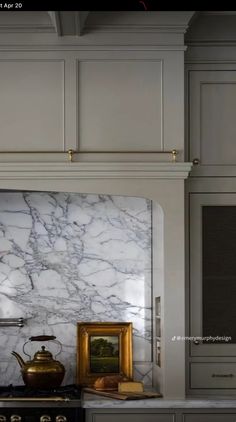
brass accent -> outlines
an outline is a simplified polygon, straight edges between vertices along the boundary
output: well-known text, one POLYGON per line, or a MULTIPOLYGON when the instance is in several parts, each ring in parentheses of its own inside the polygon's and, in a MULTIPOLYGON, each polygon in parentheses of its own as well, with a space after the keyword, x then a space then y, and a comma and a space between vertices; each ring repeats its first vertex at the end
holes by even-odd
POLYGON ((55 421, 58 422, 67 422, 67 420, 66 416, 62 415, 58 415, 57 417, 56 415, 55 421))
POLYGON ((166 150, 167 151, 159 150, 91 150, 75 151, 75 153, 82 154, 147 154, 151 153, 151 154, 155 153, 162 154, 173 154, 173 151, 175 151, 176 155, 178 152, 178 151, 174 149, 175 150, 166 150))
POLYGON ((12 422, 21 422, 22 418, 21 416, 17 415, 13 414, 15 415, 11 415, 10 420, 12 422))
POLYGON ((195 165, 199 165, 200 161, 199 158, 194 158, 192 162, 194 166, 195 165))
POLYGON ((37 150, 19 151, 10 151, 4 150, 6 151, 0 151, 0 154, 65 154, 69 153, 65 151, 45 150, 47 151, 43 150, 41 151, 37 150))
POLYGON ((132 322, 116 322, 118 323, 108 322, 103 323, 97 322, 86 323, 80 322, 77 325, 77 384, 84 386, 93 386, 93 385, 97 378, 106 375, 121 375, 126 377, 132 379, 132 322), (90 368, 90 336, 104 337, 109 336, 117 336, 119 340, 119 371, 114 373, 92 372, 90 368))
POLYGON ((172 152, 172 162, 176 162, 176 160, 178 152, 176 149, 173 149, 172 152))
MULTIPOLYGON (((42 346, 41 350, 36 352, 33 359, 26 362, 23 359, 18 353, 12 351, 12 355, 15 356, 21 368, 22 377, 27 387, 45 389, 58 387, 61 383, 64 377, 65 369, 62 363, 57 360, 53 359, 52 354, 42 346)), ((33 338, 32 342, 37 338, 44 338, 51 339, 51 336, 38 336, 33 338)), ((25 354, 24 347, 30 341, 26 341, 23 347, 23 350, 25 354)), ((60 342, 55 342, 58 343, 61 345, 60 342)))
MULTIPOLYGON (((164 150, 86 150, 81 151, 77 150, 69 149, 67 152, 72 151, 73 153, 82 154, 101 154, 105 153, 114 154, 119 154, 119 153, 123 154, 127 153, 128 154, 136 154, 134 153, 141 154, 155 153, 162 154, 173 154, 173 151, 176 151, 177 154, 179 152, 176 149, 163 151, 164 150)), ((67 153, 64 151, 54 151, 50 150, 46 151, 44 150, 40 151, 36 150, 32 150, 30 151, 0 151, 0 154, 48 154, 65 154, 67 153)))
POLYGON ((61 151, 6 151, 0 151, 0 155, 3 154, 58 154, 68 154, 69 160, 71 162, 73 162, 73 155, 76 154, 144 154, 142 155, 149 154, 171 154, 172 156, 172 161, 176 163, 176 157, 178 153, 177 149, 162 151, 164 150, 136 150, 138 151, 132 150, 96 150, 92 151, 88 150, 88 151, 85 150, 81 151, 70 148, 67 152, 61 151))
POLYGON ((69 161, 72 162, 73 160, 73 154, 76 152, 72 149, 69 149, 68 152, 69 157, 69 161))
POLYGON ((51 422, 51 417, 48 415, 42 415, 40 418, 40 422, 51 422))
POLYGON ((6 416, 2 415, 0 415, 0 422, 6 422, 7 419, 6 416))
POLYGON ((148 150, 150 151, 144 150, 136 150, 138 151, 132 150, 126 150, 128 151, 123 150, 119 151, 119 150, 110 150, 100 151, 102 150, 96 151, 85 151, 87 150, 81 151, 76 151, 77 154, 143 154, 141 155, 150 154, 171 154, 172 156, 172 161, 174 164, 177 160, 177 158, 178 150, 174 149, 173 150, 169 150, 163 151, 164 150, 159 151, 155 150, 148 150))

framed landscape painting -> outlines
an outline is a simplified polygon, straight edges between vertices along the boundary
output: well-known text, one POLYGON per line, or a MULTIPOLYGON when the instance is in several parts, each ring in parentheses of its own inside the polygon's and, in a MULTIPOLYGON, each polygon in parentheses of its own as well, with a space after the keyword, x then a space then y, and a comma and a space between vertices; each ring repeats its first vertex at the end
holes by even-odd
POLYGON ((96 322, 87 323, 79 322, 77 325, 77 384, 91 387, 98 377, 109 375, 120 375, 125 377, 132 378, 132 323, 128 322, 119 322, 115 323, 111 322, 102 323, 96 322))

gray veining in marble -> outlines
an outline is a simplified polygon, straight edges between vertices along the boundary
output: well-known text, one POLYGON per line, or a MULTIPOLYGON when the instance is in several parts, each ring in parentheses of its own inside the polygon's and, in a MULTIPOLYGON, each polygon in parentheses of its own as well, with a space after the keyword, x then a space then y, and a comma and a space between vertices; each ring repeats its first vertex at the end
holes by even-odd
MULTIPOLYGON (((60 359, 65 364, 66 370, 65 384, 75 381, 76 321, 132 321, 134 326, 134 360, 140 362, 151 362, 151 202, 141 198, 66 193, 23 192, 0 192, 0 317, 23 317, 27 319, 25 328, 1 328, 0 335, 0 384, 21 382, 19 367, 10 353, 13 350, 21 351, 23 342, 33 335, 38 335, 43 333, 55 335, 63 344, 63 350, 60 359)), ((52 344, 52 352, 56 352, 56 346, 52 344)), ((145 377, 151 369, 146 368, 145 377)))

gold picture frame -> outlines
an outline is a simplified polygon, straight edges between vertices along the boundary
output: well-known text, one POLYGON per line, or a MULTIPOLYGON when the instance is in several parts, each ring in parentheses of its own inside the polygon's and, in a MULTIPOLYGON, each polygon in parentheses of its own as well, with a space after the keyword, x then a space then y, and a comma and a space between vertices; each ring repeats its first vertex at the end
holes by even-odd
POLYGON ((132 378, 132 331, 133 327, 131 322, 77 322, 77 384, 83 386, 92 387, 96 379, 102 376, 113 375, 120 375, 128 378, 132 378))

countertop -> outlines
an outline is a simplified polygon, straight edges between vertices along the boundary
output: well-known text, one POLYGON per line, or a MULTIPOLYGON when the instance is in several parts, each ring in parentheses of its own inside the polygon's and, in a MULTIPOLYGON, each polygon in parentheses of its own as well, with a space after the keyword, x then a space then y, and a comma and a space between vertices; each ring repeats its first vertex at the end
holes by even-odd
POLYGON ((183 409, 187 408, 202 409, 221 408, 219 409, 236 408, 236 397, 232 397, 224 398, 220 397, 208 398, 197 398, 175 399, 156 398, 140 400, 118 400, 109 398, 105 398, 88 393, 84 393, 82 397, 82 407, 85 408, 126 408, 147 408, 152 409, 156 408, 165 409, 183 409))

